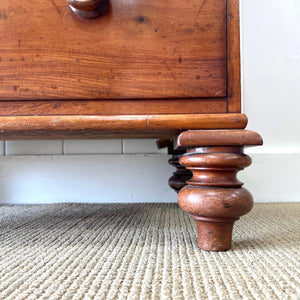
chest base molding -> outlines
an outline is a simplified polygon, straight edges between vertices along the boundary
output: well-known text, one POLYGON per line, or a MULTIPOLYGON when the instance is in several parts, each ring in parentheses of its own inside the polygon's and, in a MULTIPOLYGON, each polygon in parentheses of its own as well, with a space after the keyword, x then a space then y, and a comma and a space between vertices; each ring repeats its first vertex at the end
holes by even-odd
POLYGON ((5 140, 47 139, 102 138, 171 138, 175 135, 185 130, 200 129, 242 129, 246 127, 247 123, 247 118, 245 114, 199 114, 155 115, 112 115, 74 116, 4 116, 0 117, 0 139, 5 140))

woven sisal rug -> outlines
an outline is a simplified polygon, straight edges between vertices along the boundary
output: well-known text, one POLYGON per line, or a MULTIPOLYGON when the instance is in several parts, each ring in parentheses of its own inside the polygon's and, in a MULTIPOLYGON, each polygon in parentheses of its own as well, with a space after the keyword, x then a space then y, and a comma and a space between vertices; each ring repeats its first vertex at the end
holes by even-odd
POLYGON ((174 204, 69 204, 0 206, 0 299, 131 299, 264 299, 300 299, 300 204, 256 204, 252 212, 235 223, 233 246, 230 251, 217 253, 201 251, 197 247, 196 234, 194 222, 174 204))

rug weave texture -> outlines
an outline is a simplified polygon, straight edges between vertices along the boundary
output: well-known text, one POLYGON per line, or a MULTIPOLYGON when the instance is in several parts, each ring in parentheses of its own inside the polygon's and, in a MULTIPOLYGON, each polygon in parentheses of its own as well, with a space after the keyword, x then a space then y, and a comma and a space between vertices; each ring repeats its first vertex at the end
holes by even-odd
POLYGON ((300 253, 300 203, 286 203, 284 204, 256 204, 252 212, 235 223, 232 249, 226 252, 208 252, 198 249, 194 221, 175 204, 60 204, 38 205, 0 205, 0 299, 48 299, 188 299, 300 299, 300 253))

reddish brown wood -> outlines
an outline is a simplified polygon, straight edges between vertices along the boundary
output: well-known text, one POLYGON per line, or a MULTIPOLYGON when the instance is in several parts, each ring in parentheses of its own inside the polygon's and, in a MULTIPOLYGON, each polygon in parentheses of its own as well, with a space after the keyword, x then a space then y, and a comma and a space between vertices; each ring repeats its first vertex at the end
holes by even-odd
POLYGON ((180 156, 184 154, 186 152, 181 150, 176 150, 174 149, 173 140, 169 139, 161 139, 156 142, 158 149, 166 148, 167 146, 168 150, 168 154, 172 154, 172 157, 168 160, 169 164, 176 168, 176 170, 170 178, 168 182, 170 187, 176 191, 178 193, 180 189, 186 185, 187 180, 188 180, 192 177, 192 173, 180 164, 179 161, 180 156))
POLYGON ((194 114, 205 113, 226 113, 227 107, 227 100, 223 98, 219 99, 213 98, 201 99, 172 99, 164 100, 160 99, 150 100, 80 100, 61 100, 57 101, 53 100, 36 101, 0 101, 0 115, 9 116, 16 116, 20 115, 24 116, 37 115, 121 115, 168 114, 186 114, 190 113, 194 114))
MULTIPOLYGON (((0 70, 0 116, 59 115, 124 115, 223 113, 228 111, 226 94, 236 100, 229 102, 229 108, 233 102, 236 108, 240 101, 239 94, 239 57, 238 0, 223 1, 218 0, 198 2, 194 0, 184 4, 178 0, 167 6, 162 2, 154 3, 148 0, 125 2, 121 0, 113 1, 111 11, 95 20, 85 20, 74 16, 63 2, 52 1, 53 6, 49 6, 44 0, 32 0, 30 4, 30 10, 25 9, 30 2, 22 0, 14 3, 6 0, 2 3, 3 15, 0 31, 0 70), (221 74, 227 69, 228 80, 222 79, 228 86, 228 91, 218 90, 214 96, 210 91, 218 85, 216 76, 208 72, 211 62, 217 63, 218 59, 225 59, 227 50, 227 64, 221 74), (164 99, 170 97, 170 91, 177 97, 182 97, 182 93, 178 93, 173 76, 178 71, 185 81, 183 86, 187 97, 194 97, 194 92, 189 88, 193 81, 189 76, 195 76, 198 62, 202 64, 198 69, 206 75, 195 79, 199 82, 194 87, 202 98, 192 98, 164 99), (136 93, 137 100, 112 100, 114 88, 123 90, 115 98, 126 98, 127 91, 136 93), (159 70, 153 61, 153 57, 170 63, 159 76, 155 72, 159 70), (116 74, 123 74, 130 70, 130 78, 121 86, 120 79, 116 74), (148 88, 155 94, 154 99, 144 100, 148 88), (142 17, 137 20, 134 16, 138 12, 146 12, 151 18, 142 17), (11 101, 7 99, 45 99, 43 100, 11 101), (95 72, 101 73, 99 80, 94 78, 95 72), (182 57, 186 50, 189 54, 189 59, 182 57), (138 73, 131 72, 134 64, 138 73), (123 36, 128 28, 130 35, 123 36), (148 79, 152 82, 146 87, 141 85, 148 84, 148 79), (122 51, 129 46, 131 51, 122 51), (173 62, 177 71, 173 72, 173 62), (153 26, 158 30, 152 33, 153 26), (192 21, 194 27, 188 28, 192 21), (207 75, 211 80, 205 82, 207 75), (163 93, 160 98, 156 93, 163 93), (140 81, 135 77, 141 75, 140 81), (108 100, 98 100, 103 97, 108 100), (107 85, 109 90, 103 89, 107 85), (134 63, 129 60, 134 58, 134 63), (167 49, 161 49, 161 45, 167 49)), ((216 73, 218 69, 215 64, 212 68, 216 73)), ((178 123, 178 131, 182 129, 178 123)))
POLYGON ((187 181, 187 185, 181 189, 178 195, 178 202, 180 207, 191 215, 196 220, 198 233, 198 243, 200 248, 204 250, 215 251, 227 250, 231 247, 232 231, 234 222, 241 216, 249 212, 253 205, 253 200, 251 195, 246 189, 241 188, 242 184, 236 177, 237 172, 243 169, 251 164, 251 158, 243 153, 243 145, 260 145, 262 141, 259 135, 255 133, 243 130, 233 130, 223 131, 211 130, 205 131, 197 130, 183 132, 177 139, 177 144, 186 149, 188 153, 184 155, 180 158, 180 163, 188 170, 193 171, 193 177, 187 181))
POLYGON ((234 113, 241 112, 241 87, 240 64, 240 31, 239 8, 239 0, 227 0, 227 64, 227 79, 228 113, 234 113))
MULTIPOLYGON (((236 173, 251 163, 250 158, 242 153, 243 145, 261 145, 263 140, 257 133, 243 130, 248 122, 246 116, 239 113, 241 109, 240 95, 239 0, 192 0, 188 1, 116 0, 111 1, 111 6, 100 18, 86 19, 74 15, 64 0, 21 0, 17 1, 1 0, 0 53, 0 139, 136 138, 158 138, 169 139, 183 131, 176 140, 177 149, 170 163, 178 169, 171 180, 171 185, 179 190, 179 205, 196 220, 200 247, 206 250, 225 250, 230 248, 233 222, 251 209, 253 200, 249 192, 241 187, 242 183, 236 179, 236 173), (187 170, 177 164, 178 153, 188 152, 179 160, 187 170), (193 176, 183 188, 189 171, 193 171, 193 176)), ((75 4, 73 0, 69 0, 76 9, 83 9, 75 4)), ((89 5, 88 10, 96 8, 89 5)))
POLYGON ((171 158, 168 160, 169 164, 176 168, 176 170, 170 178, 168 182, 169 186, 173 189, 178 193, 186 184, 186 183, 192 176, 192 172, 188 170, 178 162, 180 158, 183 153, 179 154, 180 153, 176 154, 173 154, 171 158))
POLYGON ((105 0, 66 0, 69 5, 79 10, 87 11, 91 11, 93 10, 102 4, 105 0))
POLYGON ((64 139, 69 138, 117 138, 121 137, 136 138, 170 138, 182 130, 193 128, 201 128, 205 129, 216 128, 242 128, 246 125, 247 119, 245 115, 237 114, 196 114, 192 115, 190 114, 184 115, 135 115, 89 116, 30 116, 0 117, 0 139, 33 139, 60 138, 64 139))
POLYGON ((249 212, 253 205, 252 195, 245 189, 240 187, 242 184, 236 178, 236 173, 251 163, 251 159, 247 156, 240 153, 229 153, 207 154, 189 154, 181 158, 180 163, 193 172, 193 177, 183 189, 179 192, 178 199, 179 206, 196 220, 198 232, 198 243, 200 248, 204 250, 215 251, 227 250, 231 247, 231 243, 233 224, 239 217, 249 212))
POLYGON ((103 13, 104 13, 108 6, 109 1, 107 0, 67 0, 67 2, 74 13, 82 17, 88 18, 92 18, 97 17, 103 13))
POLYGON ((252 131, 246 130, 214 130, 210 131, 200 130, 189 130, 181 133, 176 139, 177 147, 188 147, 190 148, 200 146, 224 146, 228 145, 235 146, 241 146, 262 145, 263 142, 261 136, 257 133, 252 131))
POLYGON ((1 20, 0 39, 1 61, 0 100, 66 99, 125 99, 196 97, 227 97, 226 64, 226 6, 223 0, 200 1, 196 0, 185 1, 174 0, 170 3, 165 1, 141 0, 126 1, 122 0, 111 1, 111 8, 98 18, 87 19, 76 16, 69 8, 64 0, 21 0, 17 1, 1 0, 1 8, 4 16, 1 20))
POLYGON ((171 146, 173 149, 173 143, 172 139, 162 139, 164 138, 160 139, 156 141, 156 145, 158 149, 162 149, 168 147, 168 151, 169 150, 171 146))

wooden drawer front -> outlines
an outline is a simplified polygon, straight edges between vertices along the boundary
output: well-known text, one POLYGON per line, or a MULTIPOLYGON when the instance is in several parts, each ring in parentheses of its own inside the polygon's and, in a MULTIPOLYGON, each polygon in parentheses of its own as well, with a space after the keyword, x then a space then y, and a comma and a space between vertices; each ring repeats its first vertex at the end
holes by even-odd
POLYGON ((191 0, 187 1, 177 0, 111 0, 109 10, 103 15, 94 19, 85 19, 74 15, 64 0, 0 0, 0 100, 43 99, 117 99, 201 97, 226 97, 226 0, 191 0))

